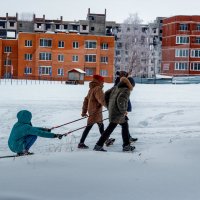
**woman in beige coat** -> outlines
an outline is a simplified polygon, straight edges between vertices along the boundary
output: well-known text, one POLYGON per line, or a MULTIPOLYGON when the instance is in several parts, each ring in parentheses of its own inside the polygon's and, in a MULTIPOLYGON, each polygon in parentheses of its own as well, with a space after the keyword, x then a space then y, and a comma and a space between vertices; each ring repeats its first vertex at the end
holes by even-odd
POLYGON ((89 84, 89 90, 87 95, 84 99, 82 110, 82 117, 86 117, 88 116, 87 126, 83 132, 82 136, 78 145, 78 148, 85 149, 89 148, 88 146, 84 144, 86 138, 89 132, 95 123, 98 125, 100 133, 101 135, 104 131, 104 126, 103 122, 102 109, 104 105, 105 107, 105 102, 103 90, 104 79, 102 76, 98 75, 94 75, 93 78, 93 79, 89 84))

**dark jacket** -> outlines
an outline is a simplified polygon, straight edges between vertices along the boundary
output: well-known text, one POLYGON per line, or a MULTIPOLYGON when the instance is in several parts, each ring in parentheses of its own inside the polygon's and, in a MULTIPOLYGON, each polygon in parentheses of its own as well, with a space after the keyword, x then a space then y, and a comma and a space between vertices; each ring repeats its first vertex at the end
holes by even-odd
POLYGON ((32 116, 31 112, 30 112, 26 110, 21 110, 23 111, 18 112, 17 116, 18 120, 19 121, 15 123, 11 131, 10 136, 8 141, 8 145, 11 151, 18 153, 22 152, 25 148, 25 140, 26 136, 30 135, 34 135, 47 138, 53 138, 54 136, 54 134, 43 130, 45 130, 46 129, 39 127, 33 127, 31 124, 31 120, 32 116))
MULTIPOLYGON (((131 112, 132 110, 132 105, 130 99, 129 99, 128 103, 127 112, 131 112)), ((133 78, 132 77, 128 77, 128 79, 134 88, 135 85, 135 82, 133 78)), ((118 76, 115 80, 114 86, 116 86, 120 81, 120 77, 118 76)))
POLYGON ((90 88, 87 95, 84 99, 83 105, 82 108, 82 114, 84 114, 88 113, 90 117, 89 116, 87 124, 93 124, 99 122, 100 122, 103 120, 102 111, 102 107, 105 106, 105 102, 103 90, 103 83, 96 80, 94 80, 89 83, 89 88, 90 88))
POLYGON ((109 96, 108 108, 109 112, 109 121, 113 123, 117 123, 120 124, 125 122, 125 114, 127 110, 130 93, 133 88, 133 87, 127 78, 123 77, 122 76, 120 83, 119 81, 118 85, 110 89, 105 92, 105 96, 109 96))

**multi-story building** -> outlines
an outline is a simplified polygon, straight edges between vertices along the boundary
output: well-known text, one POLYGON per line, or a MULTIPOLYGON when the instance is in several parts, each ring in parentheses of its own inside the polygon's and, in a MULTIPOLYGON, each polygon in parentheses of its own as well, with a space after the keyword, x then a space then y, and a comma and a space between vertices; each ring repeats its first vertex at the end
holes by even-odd
MULTIPOLYGON (((114 66, 114 70, 118 70, 120 69, 117 63, 118 57, 123 57, 123 53, 121 50, 121 45, 117 38, 120 31, 121 24, 117 23, 114 21, 106 21, 106 11, 102 14, 91 13, 89 7, 86 20, 70 21, 64 21, 62 16, 58 19, 46 19, 44 14, 41 18, 37 18, 35 14, 23 15, 9 16, 7 12, 6 17, 0 17, 0 38, 5 39, 16 39, 19 33, 23 32, 34 33, 78 33, 81 35, 98 35, 115 36, 115 45, 114 66)), ((152 29, 151 36, 152 42, 150 42, 149 50, 151 55, 149 56, 149 60, 144 59, 148 66, 145 69, 145 77, 152 77, 156 75, 154 74, 160 73, 161 63, 161 53, 162 29, 162 17, 158 17, 154 22, 147 25, 141 24, 141 28, 145 31, 148 29, 152 29)))
POLYGON ((149 77, 155 77, 156 74, 160 74, 161 68, 161 63, 162 53, 161 49, 162 45, 162 25, 164 17, 157 17, 155 21, 152 23, 148 24, 148 28, 150 31, 150 40, 151 38, 150 45, 150 49, 151 53, 149 61, 148 76, 149 77))
POLYGON ((18 38, 13 40, 9 39, 0 39, 0 77, 10 77, 12 73, 14 78, 27 78, 38 79, 42 78, 58 80, 66 78, 67 80, 68 71, 74 68, 78 68, 84 70, 86 73, 85 80, 91 80, 93 74, 99 74, 105 77, 106 82, 113 82, 114 64, 114 37, 108 36, 86 35, 81 35, 77 33, 28 33, 18 32, 18 38))
POLYGON ((200 16, 173 16, 163 20, 163 29, 162 52, 162 64, 161 73, 167 75, 195 75, 200 75, 200 16))

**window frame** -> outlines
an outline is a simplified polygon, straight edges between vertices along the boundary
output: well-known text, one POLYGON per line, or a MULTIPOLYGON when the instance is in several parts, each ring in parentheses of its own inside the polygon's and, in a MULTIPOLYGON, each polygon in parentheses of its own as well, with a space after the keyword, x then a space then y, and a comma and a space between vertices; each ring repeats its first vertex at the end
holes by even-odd
POLYGON ((50 52, 40 52, 39 55, 39 60, 42 61, 51 61, 52 59, 52 53, 50 52), (40 59, 43 58, 45 59, 40 59))
POLYGON ((40 42, 39 43, 40 47, 52 47, 52 39, 50 38, 40 38, 40 42))
POLYGON ((85 49, 97 49, 97 41, 95 40, 86 40, 84 44, 85 49))
POLYGON ((97 62, 97 58, 96 54, 86 54, 85 57, 85 62, 90 63, 96 63, 97 62), (87 58, 87 59, 86 60, 86 58, 87 58))
POLYGON ((65 42, 61 40, 59 40, 58 43, 58 48, 64 48, 65 46, 65 42))
POLYGON ((64 54, 58 54, 58 58, 57 56, 58 59, 58 62, 64 62, 64 54))

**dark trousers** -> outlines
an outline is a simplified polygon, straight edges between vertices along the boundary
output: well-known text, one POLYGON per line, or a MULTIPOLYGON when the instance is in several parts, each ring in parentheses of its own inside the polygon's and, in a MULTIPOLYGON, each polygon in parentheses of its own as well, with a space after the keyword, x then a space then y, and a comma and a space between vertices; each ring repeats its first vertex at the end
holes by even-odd
MULTIPOLYGON (((108 126, 101 136, 96 144, 100 146, 103 146, 105 142, 110 136, 111 134, 117 126, 119 124, 110 122, 108 126)), ((128 123, 127 121, 124 123, 120 124, 122 128, 122 134, 123 146, 129 145, 129 134, 128 127, 128 123)))
POLYGON ((37 136, 35 135, 29 135, 25 137, 25 148, 24 146, 25 149, 23 150, 28 151, 30 148, 35 142, 37 138, 37 136))
MULTIPOLYGON (((80 143, 84 143, 87 136, 89 132, 93 126, 95 124, 91 124, 87 126, 83 132, 80 142, 80 143)), ((102 123, 97 123, 97 124, 99 128, 100 133, 101 135, 104 131, 104 124, 102 123)))

